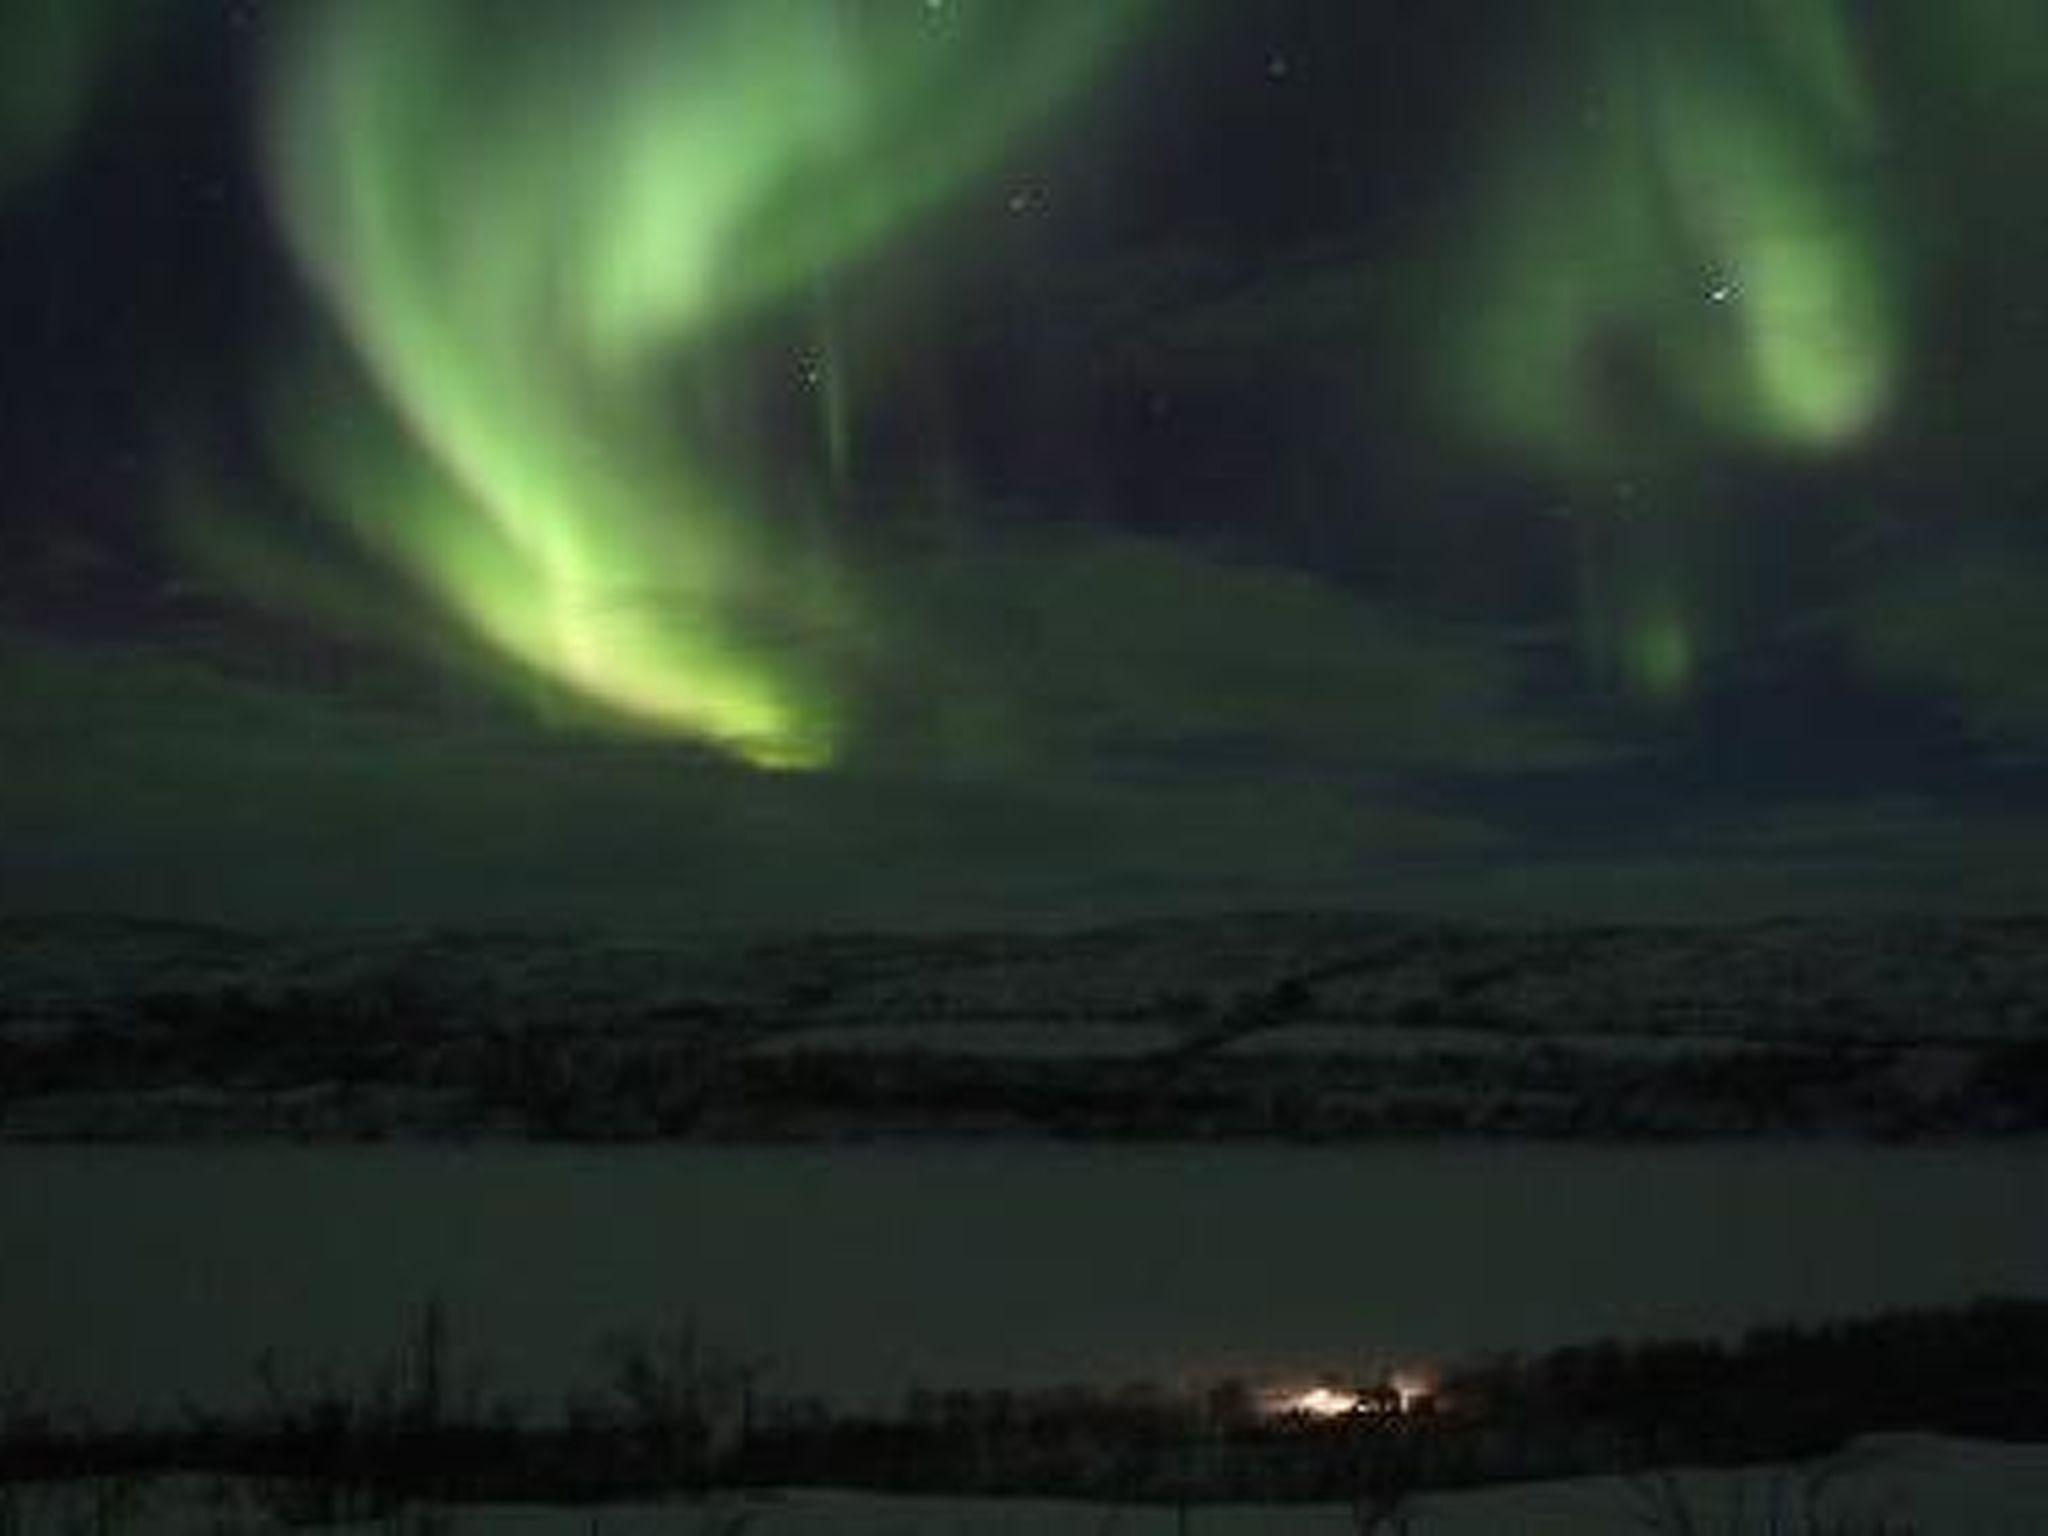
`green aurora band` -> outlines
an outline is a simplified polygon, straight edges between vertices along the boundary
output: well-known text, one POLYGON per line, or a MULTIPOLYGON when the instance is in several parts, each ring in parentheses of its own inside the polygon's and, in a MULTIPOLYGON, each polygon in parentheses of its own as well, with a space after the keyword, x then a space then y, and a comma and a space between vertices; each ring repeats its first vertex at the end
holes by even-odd
POLYGON ((137 0, 8 0, 0 9, 0 132, 0 191, 6 190, 47 168, 81 127, 133 24, 148 14, 137 0))
POLYGON ((1714 510, 1699 504, 1697 486, 1729 451, 1814 457, 1852 449, 1880 430, 1896 400, 1907 347, 1907 292, 1881 167, 1879 109, 1847 7, 1838 0, 1602 0, 1572 8, 1554 92, 1539 102, 1534 123, 1506 115, 1497 138, 1510 147, 1486 188, 1435 337, 1434 394, 1464 435, 1551 478, 1582 526, 1580 629, 1589 667, 1602 687, 1654 704, 1684 698, 1713 639, 1715 598, 1695 557, 1714 510))
POLYGON ((882 249, 1068 102, 1136 31, 1144 0, 1017 6, 1001 0, 433 0, 330 0, 286 25, 271 83, 267 137, 277 206, 292 249, 422 464, 373 470, 346 445, 325 444, 315 408, 284 434, 316 495, 370 552, 428 593, 465 631, 545 685, 610 717, 707 742, 761 768, 816 768, 833 760, 841 730, 832 654, 861 620, 854 582, 799 515, 749 504, 746 443, 720 427, 717 403, 733 330, 753 316, 810 302, 833 273, 882 249))
POLYGON ((1586 66, 1554 77, 1575 82, 1544 105, 1539 130, 1503 132, 1517 147, 1489 203, 1479 253, 1467 266, 1474 301, 1450 341, 1448 365, 1461 410, 1485 437, 1567 468, 1600 471, 1642 455, 1644 390, 1673 417, 1724 441, 1826 451, 1854 442, 1880 424, 1898 379, 1904 343, 1902 284, 1892 266, 1878 167, 1876 111, 1837 0, 1712 0, 1712 4, 1594 5, 1577 50, 1586 66))
MULTIPOLYGON (((596 718, 708 743, 761 767, 818 767, 855 753, 872 677, 955 647, 947 615, 920 626, 903 589, 925 579, 846 559, 845 535, 816 516, 858 463, 859 401, 838 338, 878 333, 842 301, 920 234, 918 219, 975 187, 1031 131, 1061 119, 1165 5, 1139 0, 309 0, 276 18, 264 139, 276 207, 292 251, 346 342, 352 381, 296 371, 270 404, 284 464, 365 566, 295 551, 276 520, 187 498, 180 533, 212 571, 285 605, 431 649, 445 642, 382 589, 392 576, 559 717, 596 718), (793 494, 756 419, 762 334, 811 336, 820 483, 793 494)), ((1461 464, 1483 455, 1571 514, 1577 542, 1579 642, 1595 684, 1634 703, 1682 704, 1745 627, 1733 518, 1747 466, 1830 464, 1882 444, 1887 426, 1926 402, 1910 389, 1919 300, 1967 285, 2002 293, 2048 249, 2028 197, 2048 119, 2048 10, 2013 0, 1562 0, 1537 21, 1547 45, 1480 121, 1482 157, 1447 240, 1366 299, 1372 347, 1454 437, 1461 464)), ((6 12, 21 82, 0 173, 52 154, 141 0, 48 1, 6 12)))

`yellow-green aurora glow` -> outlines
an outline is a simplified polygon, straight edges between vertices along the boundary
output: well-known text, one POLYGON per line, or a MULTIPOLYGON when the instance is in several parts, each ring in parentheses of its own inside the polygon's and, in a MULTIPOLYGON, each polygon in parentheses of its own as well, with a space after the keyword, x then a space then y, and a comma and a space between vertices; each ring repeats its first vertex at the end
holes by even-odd
POLYGON ((1596 684, 1642 703, 1669 704, 1689 695, 1717 630, 1717 595, 1695 556, 1717 514, 1699 488, 1728 454, 1832 455, 1863 445, 1883 426, 1899 395, 1907 345, 1907 287, 1882 167, 1879 106, 1848 8, 1838 0, 1712 0, 1708 3, 1601 1, 1569 9, 1541 98, 1504 104, 1489 142, 1496 147, 1434 323, 1431 393, 1463 439, 1548 476, 1581 525, 1581 641, 1596 684))
POLYGON ((1733 0, 1733 4, 1593 5, 1579 52, 1590 64, 1555 76, 1563 83, 1534 126, 1506 121, 1501 137, 1513 146, 1467 265, 1470 303, 1448 334, 1446 383, 1472 427, 1494 442, 1568 468, 1601 471, 1641 459, 1659 413, 1730 442, 1822 451, 1850 444, 1880 423, 1897 383, 1904 341, 1903 296, 1892 265, 1877 168, 1876 110, 1851 45, 1840 0, 1733 0))
MULTIPOLYGON (((1146 26, 1194 14, 1146 0, 308 0, 272 21, 262 141, 277 220, 354 373, 348 384, 291 360, 267 416, 291 483, 376 575, 289 549, 298 531, 186 508, 183 533, 214 570, 287 605, 418 638, 427 625, 376 613, 382 580, 483 651, 553 718, 601 719, 704 742, 759 767, 814 768, 855 756, 888 688, 958 639, 911 590, 935 578, 819 512, 854 485, 886 368, 861 350, 892 330, 860 297, 972 265, 919 217, 970 191, 1001 207, 1000 163, 1034 130, 1083 121, 1088 91, 1146 26), (775 369, 813 391, 816 464, 776 443, 760 380, 775 369), (801 331, 807 357, 766 355, 801 331)), ((1398 368, 1401 401, 1441 427, 1460 474, 1509 477, 1570 519, 1578 577, 1570 615, 1592 694, 1661 708, 1699 697, 1748 632, 1732 487, 1753 471, 1801 475, 1878 447, 1913 401, 1910 352, 1940 285, 1940 211, 1961 206, 1988 229, 2048 123, 2038 8, 1970 0, 1937 11, 1901 0, 1564 0, 1532 19, 1529 56, 1469 104, 1472 156, 1410 254, 1360 290, 1375 372, 1398 368), (1990 156, 2000 173, 1972 192, 1965 162, 1990 156)), ((128 0, 34 10, 55 93, 128 0)))
MULTIPOLYGON (((431 472, 372 473, 331 451, 302 454, 299 470, 369 548, 427 590, 472 634, 558 690, 621 718, 713 743, 763 768, 829 763, 839 734, 830 637, 859 624, 858 593, 797 519, 748 505, 748 445, 716 430, 717 328, 811 294, 830 272, 903 236, 910 221, 990 168, 1019 135, 1069 100, 1136 27, 1136 0, 1021 6, 999 0, 586 0, 330 0, 286 26, 273 73, 267 126, 276 203, 293 251, 431 472)), ((320 423, 304 421, 285 437, 312 442, 320 423)))

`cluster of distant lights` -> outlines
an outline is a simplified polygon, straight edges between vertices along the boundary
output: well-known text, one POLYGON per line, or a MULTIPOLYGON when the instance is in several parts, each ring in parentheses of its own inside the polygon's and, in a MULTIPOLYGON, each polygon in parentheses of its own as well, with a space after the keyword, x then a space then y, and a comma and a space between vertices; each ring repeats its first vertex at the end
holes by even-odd
POLYGON ((1438 1392, 1433 1381, 1417 1372, 1400 1372, 1389 1377, 1382 1386, 1371 1388, 1349 1388, 1322 1383, 1305 1389, 1283 1389, 1265 1397, 1263 1407, 1267 1417, 1331 1421, 1352 1417, 1400 1417, 1422 1411, 1434 1403, 1438 1392))

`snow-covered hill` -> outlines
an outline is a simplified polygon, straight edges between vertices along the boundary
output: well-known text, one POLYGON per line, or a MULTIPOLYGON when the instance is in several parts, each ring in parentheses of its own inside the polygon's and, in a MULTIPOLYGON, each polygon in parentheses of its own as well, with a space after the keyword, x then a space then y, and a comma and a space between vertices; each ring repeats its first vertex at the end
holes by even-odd
POLYGON ((1123 1135, 1342 1136, 1395 1134, 1684 1135, 1819 1131, 1909 1136, 2012 1132, 2048 1126, 2048 919, 1766 923, 1737 927, 1488 928, 1365 914, 1252 914, 1041 934, 815 935, 765 941, 683 936, 666 946, 522 933, 259 934, 188 925, 80 920, 0 925, 0 1135, 370 1134, 773 1137, 939 1131, 1123 1135))

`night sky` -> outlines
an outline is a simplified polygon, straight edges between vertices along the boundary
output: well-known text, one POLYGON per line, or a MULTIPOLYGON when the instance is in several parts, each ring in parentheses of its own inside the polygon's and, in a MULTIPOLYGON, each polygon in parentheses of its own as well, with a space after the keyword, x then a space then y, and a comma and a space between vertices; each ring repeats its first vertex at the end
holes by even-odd
POLYGON ((1505 0, 1445 6, 1331 0, 8 0, 0 24, 0 906, 253 921, 711 927, 1044 922, 1235 906, 1421 908, 1516 917, 1730 918, 1792 911, 2040 909, 2048 861, 2048 544, 2040 367, 2048 341, 2048 14, 2030 0, 1505 0))

